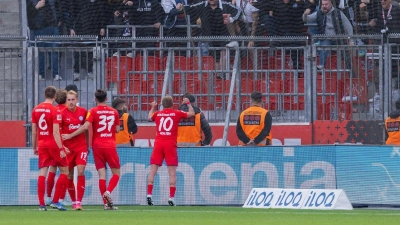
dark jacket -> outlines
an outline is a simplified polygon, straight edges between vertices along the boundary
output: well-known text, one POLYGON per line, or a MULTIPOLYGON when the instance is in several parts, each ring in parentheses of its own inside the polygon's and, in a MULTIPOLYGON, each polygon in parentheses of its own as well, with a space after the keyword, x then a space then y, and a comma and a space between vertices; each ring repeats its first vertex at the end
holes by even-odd
MULTIPOLYGON (((332 12, 332 21, 335 32, 337 35, 340 34, 346 34, 343 24, 341 14, 342 13, 338 10, 334 9, 332 12)), ((318 11, 317 14, 317 23, 318 33, 321 34, 325 34, 326 23, 326 19, 327 15, 321 11, 318 11)))
POLYGON ((39 1, 40 0, 26 0, 27 9, 28 23, 29 29, 34 30, 39 30, 43 29, 47 27, 56 26, 54 27, 58 26, 58 23, 61 19, 61 11, 66 9, 62 7, 60 0, 46 0, 46 5, 38 10, 35 7, 39 1))
POLYGON ((281 0, 273 1, 273 5, 272 9, 273 13, 273 17, 276 18, 278 35, 287 36, 296 36, 303 35, 304 23, 302 20, 302 16, 306 8, 306 5, 304 1, 297 2, 293 0, 286 4, 281 0))
MULTIPOLYGON (((130 115, 128 117, 128 132, 132 134, 133 134, 137 133, 138 129, 138 127, 136 123, 135 122, 134 118, 130 115)), ((121 117, 124 112, 120 110, 117 110, 119 115, 119 118, 121 118, 121 117)))
POLYGON ((106 29, 106 25, 111 25, 113 22, 113 16, 112 7, 108 4, 107 0, 94 0, 93 2, 90 0, 72 0, 70 12, 70 19, 72 24, 72 28, 74 29, 77 35, 99 35, 101 29, 106 29))
MULTIPOLYGON (((201 129, 203 132, 205 136, 204 139, 201 144, 202 146, 211 144, 212 138, 212 133, 211 128, 207 120, 201 111, 198 107, 192 106, 196 115, 200 113, 200 117, 201 129)), ((187 112, 189 111, 188 106, 185 104, 184 104, 180 106, 179 109, 180 110, 187 112)))
POLYGON ((222 8, 218 6, 215 10, 211 8, 207 1, 203 1, 193 5, 188 6, 184 6, 184 10, 186 10, 186 13, 192 17, 199 18, 201 19, 201 24, 202 28, 202 36, 230 36, 226 25, 223 20, 223 14, 231 14, 232 19, 236 21, 239 17, 241 11, 233 5, 229 3, 223 1, 221 2, 222 8))

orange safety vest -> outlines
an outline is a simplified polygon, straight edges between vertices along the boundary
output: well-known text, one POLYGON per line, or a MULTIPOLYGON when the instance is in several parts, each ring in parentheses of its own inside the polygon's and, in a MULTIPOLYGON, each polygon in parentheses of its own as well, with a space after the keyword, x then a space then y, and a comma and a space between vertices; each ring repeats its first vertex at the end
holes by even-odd
POLYGON ((131 137, 131 135, 128 130, 128 120, 129 114, 127 113, 123 113, 120 119, 120 130, 116 135, 116 143, 119 144, 128 144, 133 137, 131 137))
MULTIPOLYGON (((252 106, 240 113, 240 123, 243 130, 247 137, 253 140, 259 135, 264 128, 265 118, 265 117, 268 112, 268 110, 258 106, 252 106)), ((266 146, 266 140, 269 139, 269 143, 271 144, 272 140, 272 136, 271 131, 264 140, 260 142, 257 146, 266 146)), ((239 141, 239 145, 246 146, 246 144, 241 141, 239 141)))
POLYGON ((385 127, 388 134, 388 139, 386 140, 386 144, 396 145, 400 145, 400 117, 394 118, 388 117, 385 121, 385 127))
POLYGON ((181 147, 186 146, 201 146, 202 134, 200 118, 200 113, 199 113, 194 116, 195 117, 184 119, 182 119, 179 124, 178 131, 177 145, 181 147))

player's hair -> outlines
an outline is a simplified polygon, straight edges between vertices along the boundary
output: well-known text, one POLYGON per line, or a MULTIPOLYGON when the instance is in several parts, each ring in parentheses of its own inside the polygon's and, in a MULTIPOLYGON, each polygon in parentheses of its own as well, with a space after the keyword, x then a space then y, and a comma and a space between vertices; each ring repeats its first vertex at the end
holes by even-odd
POLYGON ((69 91, 72 90, 78 93, 78 87, 74 84, 71 84, 67 85, 65 89, 67 90, 65 91, 69 91))
POLYGON ((64 89, 58 89, 56 92, 55 97, 55 101, 59 104, 64 104, 66 103, 67 95, 67 91, 64 89))
POLYGON ((173 100, 171 96, 165 96, 162 100, 162 106, 165 108, 172 108, 173 106, 173 100))
POLYGON ((107 92, 101 89, 97 89, 94 95, 95 95, 96 98, 99 103, 102 103, 106 101, 107 96, 107 92))
POLYGON ((188 98, 190 102, 191 103, 195 103, 195 101, 196 101, 194 96, 190 93, 185 93, 183 96, 183 98, 188 98))
POLYGON ((71 95, 75 95, 76 98, 78 98, 78 93, 73 90, 70 90, 70 92, 69 90, 67 94, 71 95))
POLYGON ((44 94, 46 99, 53 99, 55 96, 56 92, 56 88, 53 86, 47 86, 45 89, 44 94))
POLYGON ((115 109, 119 109, 121 105, 121 104, 125 104, 126 102, 127 101, 121 98, 117 98, 115 99, 114 99, 112 103, 112 107, 115 109))

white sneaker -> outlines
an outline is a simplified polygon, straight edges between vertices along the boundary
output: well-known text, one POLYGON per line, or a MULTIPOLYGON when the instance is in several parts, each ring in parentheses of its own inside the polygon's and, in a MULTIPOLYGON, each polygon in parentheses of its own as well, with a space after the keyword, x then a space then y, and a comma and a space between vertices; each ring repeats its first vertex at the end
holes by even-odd
POLYGON ((57 75, 55 75, 54 80, 54 81, 58 81, 62 80, 61 76, 57 75))
POLYGON ((171 206, 176 206, 175 201, 174 203, 174 198, 172 198, 170 197, 168 201, 168 204, 171 206))
POLYGON ((225 46, 231 48, 235 47, 239 47, 239 43, 236 41, 232 41, 225 46))
POLYGON ((62 206, 71 206, 72 204, 73 203, 69 201, 64 199, 60 199, 59 202, 62 206))
POLYGON ((90 80, 88 79, 93 80, 93 73, 91 72, 90 71, 87 75, 87 80, 90 80))
POLYGON ((116 57, 120 55, 119 52, 115 52, 113 55, 113 57, 116 57))
POLYGON ((78 73, 74 73, 73 75, 73 79, 74 81, 78 81, 80 78, 80 74, 78 73))
POLYGON ((367 102, 373 103, 371 102, 378 101, 379 101, 380 98, 378 93, 375 93, 374 97, 368 100, 370 101, 367 102))
POLYGON ((45 201, 46 206, 50 206, 50 205, 52 202, 52 198, 51 197, 47 197, 46 196, 45 201))
POLYGON ((324 68, 324 66, 322 65, 317 65, 317 69, 319 70, 323 70, 324 68))
POLYGON ((133 53, 129 53, 125 56, 132 58, 133 58, 133 53))

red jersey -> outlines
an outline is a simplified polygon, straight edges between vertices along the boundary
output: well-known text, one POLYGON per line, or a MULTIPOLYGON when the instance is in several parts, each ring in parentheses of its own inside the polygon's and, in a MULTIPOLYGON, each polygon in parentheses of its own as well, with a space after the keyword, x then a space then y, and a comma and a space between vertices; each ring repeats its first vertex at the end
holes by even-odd
POLYGON ((108 106, 98 106, 91 109, 87 114, 86 120, 92 124, 93 131, 92 144, 93 148, 116 148, 116 126, 120 126, 118 111, 108 106))
MULTIPOLYGON (((77 106, 76 107, 75 113, 71 111, 67 108, 61 111, 62 117, 61 129, 63 134, 70 134, 77 130, 78 129, 84 124, 87 112, 87 110, 81 107, 77 106)), ((85 133, 82 133, 70 140, 64 140, 63 143, 66 147, 72 150, 75 148, 83 146, 86 147, 86 140, 85 133)))
POLYGON ((60 112, 64 109, 68 107, 64 104, 59 104, 55 107, 57 108, 61 111, 60 112))
POLYGON ((178 131, 179 123, 182 118, 187 118, 188 114, 187 112, 167 108, 161 111, 156 112, 152 115, 151 119, 156 122, 156 140, 172 140, 176 142, 177 140, 177 135, 178 131))
POLYGON ((53 135, 53 124, 57 124, 61 123, 62 119, 60 112, 56 107, 49 103, 41 103, 32 110, 32 123, 37 125, 38 133, 37 131, 38 137, 38 148, 58 148, 53 135))

